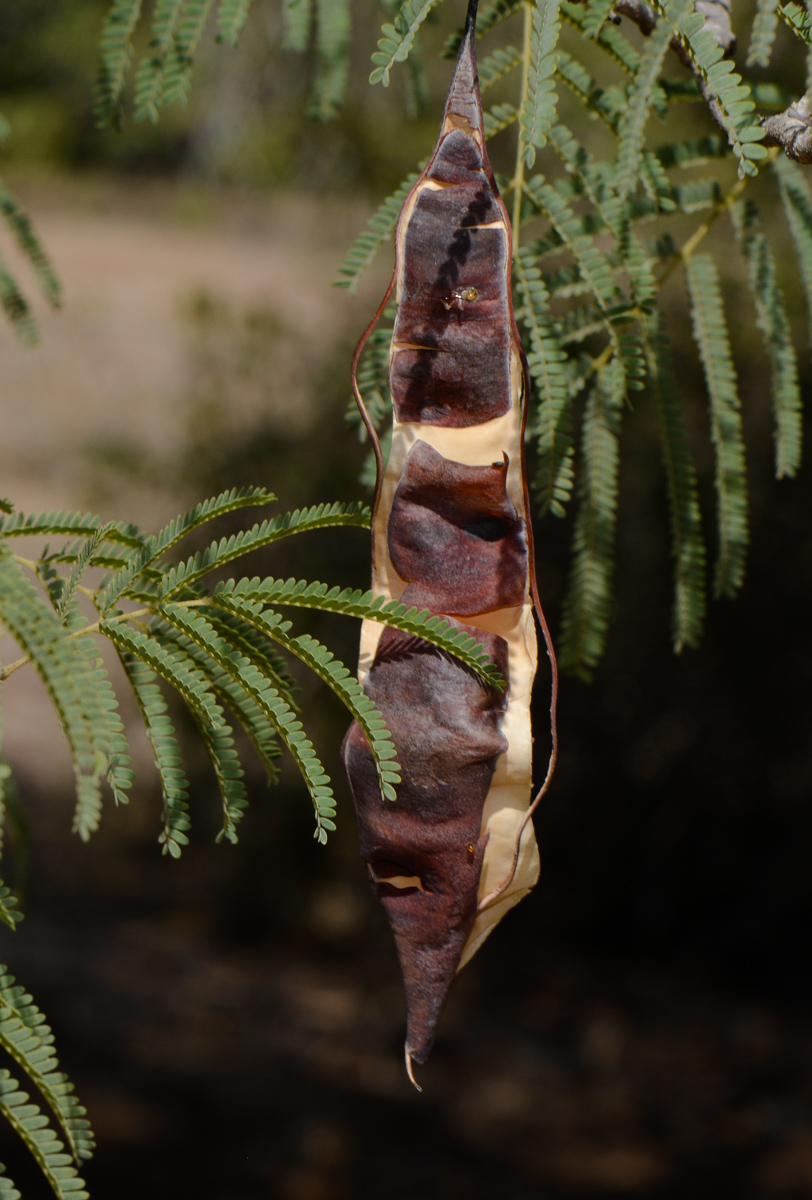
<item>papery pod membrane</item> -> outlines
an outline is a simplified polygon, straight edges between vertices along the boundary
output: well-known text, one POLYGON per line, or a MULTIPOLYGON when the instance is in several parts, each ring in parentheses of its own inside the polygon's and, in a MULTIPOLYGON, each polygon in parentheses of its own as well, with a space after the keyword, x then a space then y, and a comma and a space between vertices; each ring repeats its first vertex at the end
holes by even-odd
MULTIPOLYGON (((484 646, 508 683, 504 694, 424 641, 368 620, 362 626, 359 678, 385 719, 395 742, 403 777, 394 803, 382 797, 370 748, 356 723, 345 738, 344 759, 358 817, 362 858, 394 932, 407 996, 406 1062, 425 1062, 452 979, 509 909, 531 890, 539 875, 538 853, 531 820, 532 754, 530 699, 537 663, 532 542, 523 456, 524 406, 528 374, 511 306, 512 229, 486 153, 475 51, 476 0, 472 1, 444 112, 440 136, 431 158, 407 197, 397 223, 395 273, 379 314, 395 290, 397 312, 390 356, 390 383, 394 407, 391 451, 384 471, 376 436, 355 383, 356 396, 377 452, 379 471, 373 522, 372 586, 376 595, 449 617, 484 646)), ((373 323, 356 350, 356 365, 373 323)))

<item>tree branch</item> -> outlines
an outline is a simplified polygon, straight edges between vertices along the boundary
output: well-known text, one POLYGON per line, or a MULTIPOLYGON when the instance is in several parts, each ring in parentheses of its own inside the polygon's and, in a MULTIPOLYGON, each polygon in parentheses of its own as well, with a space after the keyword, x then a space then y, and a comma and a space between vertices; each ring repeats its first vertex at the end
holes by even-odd
POLYGON ((783 113, 762 119, 761 123, 765 133, 764 146, 780 146, 788 158, 803 164, 812 163, 812 103, 808 95, 804 95, 801 99, 789 106, 783 113))
MULTIPOLYGON (((761 118, 761 124, 765 134, 763 145, 767 147, 780 147, 789 159, 806 164, 812 163, 812 101, 806 95, 779 114, 761 118)), ((728 58, 736 51, 736 40, 731 21, 731 0, 696 0, 694 9, 705 17, 706 27, 728 58)), ((658 16, 644 0, 618 0, 613 9, 616 21, 621 15, 634 22, 647 37, 657 25, 658 16)), ((721 110, 680 39, 674 36, 671 41, 671 48, 692 74, 714 120, 725 131, 721 110)))

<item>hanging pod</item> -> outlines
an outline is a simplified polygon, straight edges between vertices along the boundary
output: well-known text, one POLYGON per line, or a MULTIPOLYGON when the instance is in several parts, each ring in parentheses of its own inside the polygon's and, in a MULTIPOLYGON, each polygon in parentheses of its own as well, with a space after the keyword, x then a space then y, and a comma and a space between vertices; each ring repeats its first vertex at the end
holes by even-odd
POLYGON ((534 886, 540 869, 531 816, 551 777, 555 759, 555 660, 536 592, 523 445, 528 375, 511 305, 512 229, 486 153, 475 53, 476 0, 472 0, 433 155, 405 200, 397 225, 395 274, 377 316, 358 344, 353 363, 353 388, 376 453, 378 472, 372 535, 372 586, 376 595, 445 616, 483 645, 508 684, 502 693, 458 661, 417 638, 368 620, 362 625, 359 679, 387 722, 403 775, 395 802, 383 799, 371 751, 359 726, 353 723, 344 742, 344 759, 359 823, 361 853, 395 936, 407 996, 406 1064, 413 1082, 412 1061, 425 1062, 450 984, 504 914, 534 886), (386 467, 354 375, 364 345, 393 291, 397 304, 389 375, 394 411, 391 449, 386 467), (553 670, 553 744, 546 780, 533 802, 530 702, 538 655, 534 612, 540 620, 553 670))

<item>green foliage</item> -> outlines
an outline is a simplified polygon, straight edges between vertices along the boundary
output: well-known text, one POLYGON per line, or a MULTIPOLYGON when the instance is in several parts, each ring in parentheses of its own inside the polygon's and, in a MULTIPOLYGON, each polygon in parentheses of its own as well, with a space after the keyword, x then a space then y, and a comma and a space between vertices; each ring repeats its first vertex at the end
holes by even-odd
POLYGON ((673 615, 673 644, 677 654, 685 647, 697 648, 701 637, 705 614, 705 547, 702 532, 696 473, 691 456, 679 402, 679 393, 674 371, 672 350, 658 316, 650 318, 647 330, 647 352, 655 402, 657 406, 668 492, 673 558, 675 566, 675 589, 673 615))
POLYGON ((768 67, 778 22, 778 0, 757 0, 757 11, 753 24, 747 58, 747 67, 755 66, 768 67))
POLYGON ((559 659, 563 667, 587 679, 603 653, 611 606, 614 545, 618 491, 618 442, 625 386, 621 360, 615 357, 599 371, 585 408, 581 451, 583 463, 579 490, 580 500, 573 543, 574 560, 565 604, 559 648, 559 659))
POLYGON ((526 166, 532 168, 535 162, 536 148, 543 148, 555 115, 557 100, 553 79, 557 61, 556 48, 560 31, 559 0, 540 0, 531 7, 531 34, 528 61, 526 95, 521 107, 520 122, 520 154, 526 166))
POLYGON ((778 13, 799 40, 808 46, 812 43, 812 21, 807 10, 803 5, 791 2, 778 9, 778 13))
MULTIPOLYGON (((6 1068, 0 1069, 0 1112, 30 1151, 58 1200, 83 1200, 88 1194, 75 1166, 92 1156, 95 1143, 85 1109, 76 1098, 73 1085, 59 1067, 54 1047, 54 1038, 43 1014, 4 967, 0 965, 0 1047, 24 1074, 46 1104, 57 1124, 58 1132, 38 1103, 32 1102, 6 1068)), ((4 1177, 0 1179, 0 1197, 20 1197, 11 1181, 4 1177)))
POLYGON ((378 49, 372 56, 372 60, 376 65, 369 78, 371 84, 381 82, 385 88, 389 84, 390 72, 395 62, 404 62, 414 47, 416 35, 420 27, 440 0, 403 0, 393 24, 385 23, 382 27, 382 37, 378 42, 378 49))
MULTIPOLYGON (((0 619, 25 655, 4 668, 0 681, 30 661, 49 691, 72 752, 78 795, 75 829, 84 839, 98 826, 103 784, 106 780, 117 802, 126 802, 133 774, 116 698, 101 659, 95 633, 107 638, 116 648, 152 744, 164 798, 162 842, 165 852, 176 857, 187 842, 189 785, 181 761, 179 744, 158 679, 179 695, 197 725, 212 762, 223 803, 223 836, 233 842, 248 797, 227 711, 250 738, 270 782, 276 782, 280 744, 291 752, 309 789, 316 813, 316 837, 324 842, 336 812, 330 782, 298 716, 293 681, 274 643, 312 670, 336 693, 369 738, 385 798, 394 799, 400 771, 385 723, 347 668, 308 633, 296 634, 275 609, 280 606, 318 610, 381 621, 429 641, 499 687, 503 682, 479 644, 448 621, 359 591, 303 581, 252 578, 206 586, 207 577, 247 553, 287 537, 329 527, 369 528, 370 510, 360 504, 324 504, 286 513, 224 538, 175 565, 166 560, 181 540, 212 521, 251 505, 266 505, 275 499, 265 488, 233 489, 196 506, 150 538, 127 526, 82 513, 8 514, 0 520, 0 619), (42 549, 38 559, 23 559, 11 551, 12 540, 24 535, 72 536, 63 550, 42 549), (91 571, 104 572, 94 583, 86 584, 91 571)), ((0 918, 14 921, 12 901, 0 894, 0 918)))
POLYGON ((743 582, 748 538, 747 490, 742 424, 735 369, 733 364, 717 268, 709 254, 693 255, 688 264, 686 275, 690 299, 694 334, 704 370, 711 408, 711 434, 716 454, 716 471, 718 543, 714 590, 716 595, 732 597, 743 582))
MULTIPOLYGON (((527 355, 530 380, 527 427, 539 448, 535 487, 538 514, 563 516, 574 489, 580 497, 562 636, 564 666, 586 676, 596 665, 605 641, 611 605, 619 420, 634 393, 642 389, 657 412, 670 514, 674 579, 673 641, 676 651, 699 644, 705 615, 705 557, 698 482, 685 433, 681 392, 658 307, 661 285, 677 270, 688 272, 698 351, 708 379, 718 512, 715 594, 733 594, 744 578, 747 542, 747 493, 744 444, 733 365, 713 263, 713 224, 734 208, 744 186, 767 160, 775 172, 796 249, 812 324, 812 205, 802 168, 767 150, 754 106, 786 108, 793 98, 775 82, 746 83, 737 74, 702 13, 686 0, 657 0, 642 20, 643 40, 627 37, 628 22, 613 23, 606 0, 527 5, 521 0, 494 0, 477 15, 477 37, 484 38, 513 20, 503 42, 480 54, 482 91, 501 81, 516 90, 484 114, 489 139, 517 124, 514 176, 499 183, 514 218, 513 300, 527 355), (554 122, 556 80, 562 82, 603 131, 586 149, 568 128, 554 122), (651 114, 668 123, 674 105, 699 101, 708 109, 708 132, 682 140, 652 132, 651 114), (575 457, 573 406, 588 386, 580 456, 575 457), (672 49, 692 73, 674 76, 672 49), (673 213, 693 220, 658 228, 673 213), (706 177, 695 172, 703 163, 712 165, 706 177)), ((771 244, 771 231, 748 224, 738 237, 771 371, 777 475, 790 476, 798 471, 802 436, 797 360, 771 244)), ((355 290, 362 272, 390 237, 417 172, 380 206, 342 265, 339 284, 355 290)), ((358 382, 374 424, 382 433, 391 413, 387 374, 391 327, 389 317, 371 334, 359 365, 358 382)), ((751 62, 767 62, 776 12, 808 42, 807 10, 793 4, 780 9, 765 2, 760 5, 751 42, 751 62)), ((405 54, 405 26, 387 53, 386 71, 405 54)), ((457 54, 463 29, 445 42, 446 58, 457 54)), ((416 4, 408 9, 409 29, 427 15, 416 4)), ((363 481, 373 479, 368 460, 363 481)))
POLYGON ((532 250, 522 246, 516 255, 515 266, 517 289, 524 305, 516 313, 529 338, 527 357, 529 372, 537 387, 539 399, 536 421, 533 430, 538 440, 538 468, 535 484, 542 516, 549 510, 559 516, 565 515, 565 506, 570 498, 573 482, 573 449, 570 386, 565 353, 559 341, 555 322, 550 312, 549 297, 540 268, 535 265, 532 250))
POLYGON ((326 121, 337 117, 341 110, 349 71, 350 13, 349 0, 317 0, 316 68, 310 112, 317 120, 326 121))
POLYGON ((796 356, 784 299, 777 280, 776 263, 766 238, 758 229, 760 217, 755 204, 740 203, 730 208, 738 238, 748 269, 748 279, 756 308, 757 320, 771 365, 773 406, 775 422, 775 457, 777 478, 794 476, 800 467, 802 431, 801 421, 802 409, 796 356))
MULTIPOLYGON (((49 305, 56 310, 61 304, 61 288, 51 263, 37 235, 29 218, 2 179, 0 179, 0 216, 18 249, 27 261, 42 292, 49 305)), ((29 303, 15 278, 6 265, 4 257, 0 253, 0 305, 22 344, 29 347, 38 344, 38 328, 29 303)), ((4 121, 0 115, 0 125, 4 121)))
POLYGON ((96 88, 95 113, 98 127, 112 125, 117 128, 121 127, 123 109, 123 95, 128 71, 133 54, 132 36, 141 14, 141 0, 112 0, 101 34, 96 88))
POLYGON ((246 23, 253 0, 222 0, 217 16, 217 41, 235 47, 237 46, 239 37, 246 23))

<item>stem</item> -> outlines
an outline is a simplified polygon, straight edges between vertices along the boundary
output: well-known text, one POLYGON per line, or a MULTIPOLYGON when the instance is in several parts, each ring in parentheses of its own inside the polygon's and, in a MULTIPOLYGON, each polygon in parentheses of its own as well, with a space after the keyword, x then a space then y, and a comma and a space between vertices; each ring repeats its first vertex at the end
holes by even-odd
MULTIPOLYGON (((142 609, 120 614, 112 617, 102 618, 98 621, 73 632, 68 635, 68 639, 76 639, 92 633, 99 633, 102 620, 109 624, 138 618, 145 616, 155 615, 154 611, 148 607, 142 609)), ((0 683, 4 682, 9 676, 21 667, 31 662, 31 658, 28 654, 11 663, 0 671, 0 683)), ((172 602, 186 608, 200 606, 209 603, 209 599, 198 599, 186 601, 174 601, 172 602)))
MULTIPOLYGON (((717 219, 725 212, 729 210, 733 204, 739 197, 752 177, 747 176, 736 181, 729 191, 717 203, 709 215, 687 240, 677 254, 665 268, 659 280, 660 288, 674 270, 680 265, 686 263, 704 239, 717 219)), ((769 150, 768 157, 765 162, 773 160, 779 153, 779 147, 774 147, 769 150)))
POLYGON ((521 121, 521 115, 527 99, 529 83, 529 68, 532 38, 532 27, 533 9, 530 0, 524 0, 524 24, 522 58, 522 71, 521 94, 519 109, 516 168, 511 185, 514 194, 513 205, 512 230, 514 256, 519 246, 520 238, 521 207, 524 185, 524 146, 521 121))

